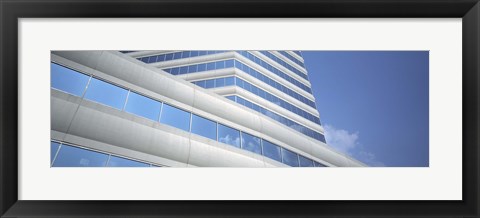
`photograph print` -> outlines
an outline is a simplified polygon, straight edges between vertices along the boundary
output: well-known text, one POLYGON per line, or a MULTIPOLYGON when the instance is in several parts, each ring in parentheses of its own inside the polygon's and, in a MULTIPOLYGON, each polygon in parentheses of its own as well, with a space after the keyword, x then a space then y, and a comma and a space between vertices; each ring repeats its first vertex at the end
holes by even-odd
POLYGON ((313 51, 267 50, 247 51, 193 50, 183 51, 161 50, 102 50, 80 51, 51 51, 50 75, 51 135, 50 167, 237 167, 241 168, 260 167, 429 167, 429 51, 313 51))

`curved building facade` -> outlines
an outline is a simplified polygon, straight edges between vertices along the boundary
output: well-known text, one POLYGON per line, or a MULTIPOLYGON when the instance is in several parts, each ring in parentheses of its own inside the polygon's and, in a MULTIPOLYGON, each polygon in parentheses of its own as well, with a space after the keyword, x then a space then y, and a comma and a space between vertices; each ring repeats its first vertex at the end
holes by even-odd
POLYGON ((202 167, 361 167, 366 165, 329 147, 325 141, 324 132, 301 53, 295 51, 51 51, 51 167, 136 166, 202 167))

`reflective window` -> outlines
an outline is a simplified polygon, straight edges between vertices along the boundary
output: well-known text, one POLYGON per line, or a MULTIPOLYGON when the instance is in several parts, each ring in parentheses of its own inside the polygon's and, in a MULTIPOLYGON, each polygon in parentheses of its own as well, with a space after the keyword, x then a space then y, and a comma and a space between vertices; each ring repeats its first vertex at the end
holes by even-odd
POLYGON ((231 100, 234 101, 235 101, 235 96, 225 96, 226 98, 231 100))
POLYGON ((302 167, 314 167, 314 165, 313 160, 312 160, 301 155, 299 155, 300 165, 302 167))
POLYGON ((216 135, 217 132, 216 127, 216 123, 212 121, 202 117, 192 114, 192 123, 191 132, 214 140, 217 140, 216 135))
POLYGON ((295 153, 286 149, 282 148, 282 152, 283 162, 284 163, 288 165, 293 167, 297 167, 299 166, 298 155, 295 153))
POLYGON ((108 167, 150 167, 150 164, 148 164, 132 160, 115 156, 112 155, 108 161, 108 167))
POLYGON ((123 108, 127 95, 128 91, 124 89, 103 81, 99 80, 95 78, 92 78, 88 88, 86 92, 85 97, 87 99, 107 105, 116 108, 120 110, 123 108))
POLYGON ((262 154, 261 141, 261 139, 252 135, 242 132, 241 135, 241 148, 258 154, 262 154))
POLYGON ((263 155, 267 157, 277 161, 282 162, 281 155, 281 148, 278 146, 265 140, 262 140, 263 150, 263 155))
POLYGON ((233 85, 234 85, 234 77, 228 77, 226 78, 225 79, 225 84, 226 86, 233 85))
POLYGON ((89 76, 83 74, 67 68, 53 63, 50 64, 51 70, 51 87, 58 89, 77 96, 82 96, 88 82, 89 76))
POLYGON ((56 142, 53 142, 52 140, 51 145, 51 162, 49 163, 52 163, 55 156, 59 147, 60 147, 60 144, 56 142))
POLYGON ((166 104, 163 104, 160 121, 161 123, 169 125, 186 131, 189 131, 190 127, 190 113, 180 109, 171 106, 166 104))
POLYGON ((125 107, 125 111, 156 121, 158 121, 159 116, 161 107, 161 102, 159 102, 150 98, 143 96, 133 92, 130 92, 128 96, 127 103, 125 107))
POLYGON ((315 167, 328 167, 326 165, 319 163, 315 161, 314 164, 315 167))
POLYGON ((219 124, 218 127, 218 141, 224 143, 238 147, 240 147, 240 133, 238 130, 219 124))
POLYGON ((106 154, 70 146, 63 144, 59 151, 54 163, 53 164, 54 167, 104 167, 108 159, 108 155, 106 154))

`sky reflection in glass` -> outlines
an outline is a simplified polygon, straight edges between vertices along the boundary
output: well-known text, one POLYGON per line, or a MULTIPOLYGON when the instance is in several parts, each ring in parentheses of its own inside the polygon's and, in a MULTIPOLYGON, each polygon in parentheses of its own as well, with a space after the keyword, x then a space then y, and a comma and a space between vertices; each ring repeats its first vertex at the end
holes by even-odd
POLYGON ((235 146, 236 147, 240 147, 240 133, 239 131, 229 127, 219 124, 218 127, 218 141, 224 143, 235 146))
POLYGON ((216 123, 212 121, 194 114, 192 116, 192 123, 191 132, 214 140, 216 140, 216 131, 217 133, 216 127, 216 123))
POLYGON ((53 165, 53 167, 104 167, 108 159, 108 155, 92 151, 79 148, 66 145, 62 145, 61 149, 60 149, 53 165))
POLYGON ((152 99, 138 94, 133 92, 129 92, 127 103, 125 107, 125 111, 156 121, 158 121, 159 116, 161 107, 161 103, 152 99))
POLYGON ((298 167, 299 165, 298 159, 298 155, 295 153, 286 149, 282 148, 283 163, 284 163, 290 166, 294 167, 298 167))
POLYGON ((263 148, 263 155, 277 161, 282 162, 281 153, 281 148, 278 146, 265 140, 262 140, 263 148))
POLYGON ((242 149, 244 149, 258 154, 262 154, 261 141, 261 139, 252 135, 242 132, 241 137, 242 135, 241 141, 241 145, 242 149))
POLYGON ((160 118, 160 123, 166 124, 186 131, 189 131, 190 127, 190 113, 189 113, 185 111, 171 106, 167 104, 164 104, 162 109, 161 120, 160 118))
POLYGON ((312 160, 301 155, 299 155, 300 165, 302 167, 314 167, 314 165, 313 160, 312 160))
POLYGON ((51 87, 58 89, 77 96, 82 96, 88 82, 89 76, 80 73, 62 66, 52 63, 51 64, 51 87))
POLYGON ((108 167, 150 167, 150 164, 148 164, 136 161, 123 158, 115 156, 111 156, 108 162, 108 167))
POLYGON ((96 78, 92 78, 86 93, 85 96, 86 99, 101 103, 115 108, 120 110, 123 109, 124 104, 127 96, 128 91, 124 89, 119 87, 97 79, 96 78))

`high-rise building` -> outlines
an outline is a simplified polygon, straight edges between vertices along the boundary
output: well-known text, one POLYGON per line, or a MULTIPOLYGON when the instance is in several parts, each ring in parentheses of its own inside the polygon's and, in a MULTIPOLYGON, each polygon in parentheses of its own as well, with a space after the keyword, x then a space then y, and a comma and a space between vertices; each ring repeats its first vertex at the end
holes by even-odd
POLYGON ((51 58, 51 162, 52 167, 73 166, 149 166, 190 167, 324 167, 367 166, 362 163, 329 147, 325 141, 324 133, 301 52, 296 51, 52 51, 51 58))

